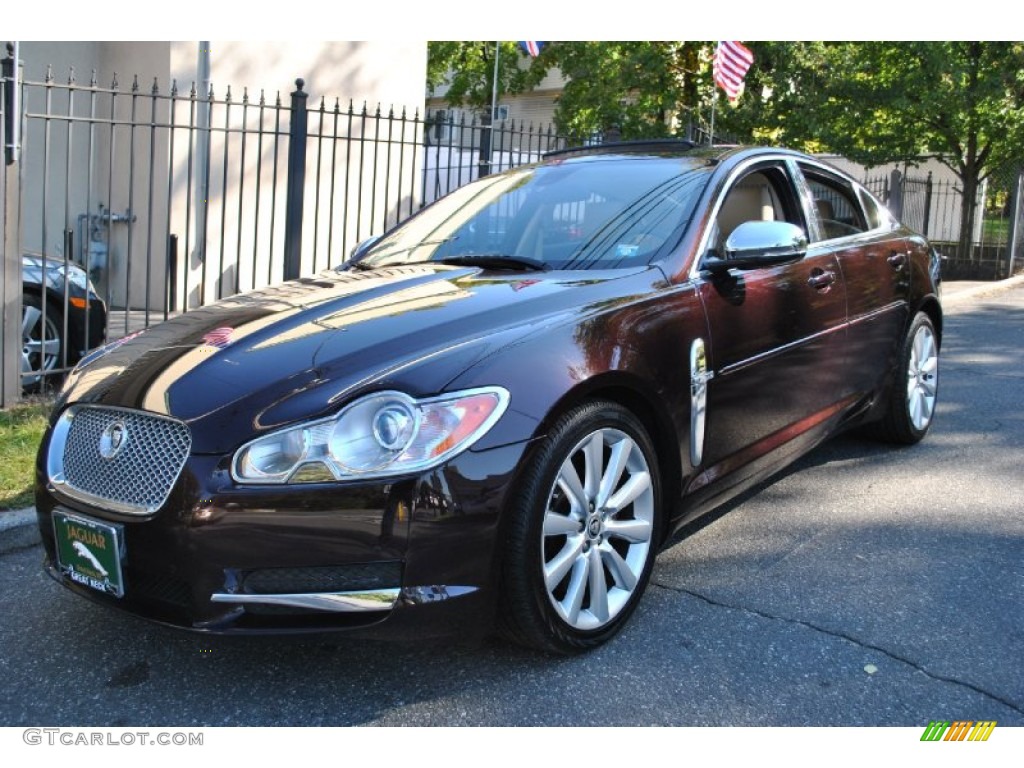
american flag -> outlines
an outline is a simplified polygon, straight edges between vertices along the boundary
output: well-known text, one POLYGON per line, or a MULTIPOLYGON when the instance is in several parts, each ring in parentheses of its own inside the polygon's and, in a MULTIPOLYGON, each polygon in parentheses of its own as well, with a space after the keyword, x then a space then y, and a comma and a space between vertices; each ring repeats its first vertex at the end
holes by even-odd
POLYGON ((230 327, 218 327, 207 333, 201 338, 207 344, 220 348, 224 348, 232 343, 232 336, 234 329, 230 327))
POLYGON ((738 41, 719 41, 713 60, 713 81, 725 91, 730 101, 735 101, 743 84, 744 78, 754 59, 752 52, 738 41))
POLYGON ((520 45, 529 56, 533 57, 537 57, 545 43, 541 41, 520 41, 520 45))

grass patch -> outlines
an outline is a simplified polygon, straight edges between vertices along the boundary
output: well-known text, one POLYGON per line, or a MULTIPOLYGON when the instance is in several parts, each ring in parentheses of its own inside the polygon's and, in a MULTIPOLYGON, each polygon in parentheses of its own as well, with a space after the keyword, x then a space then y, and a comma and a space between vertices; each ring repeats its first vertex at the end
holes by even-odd
POLYGON ((47 423, 47 418, 53 404, 48 402, 33 402, 0 411, 0 510, 24 508, 33 504, 34 464, 37 450, 47 423))
POLYGON ((995 219, 985 218, 983 221, 983 242, 991 244, 1003 244, 1008 242, 1009 234, 1009 221, 1004 218, 995 219))

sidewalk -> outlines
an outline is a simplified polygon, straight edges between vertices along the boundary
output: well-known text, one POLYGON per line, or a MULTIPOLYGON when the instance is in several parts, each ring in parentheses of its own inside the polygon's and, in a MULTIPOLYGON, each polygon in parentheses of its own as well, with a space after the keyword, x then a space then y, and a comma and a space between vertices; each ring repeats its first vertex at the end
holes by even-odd
MULTIPOLYGON (((33 507, 21 510, 0 511, 0 555, 40 543, 33 507)), ((1024 285, 1024 274, 1015 277, 993 282, 989 281, 951 281, 942 283, 942 301, 945 308, 959 307, 970 300, 987 296, 1024 285)))
POLYGON ((1008 290, 1024 284, 1024 275, 1017 276, 998 281, 943 281, 941 288, 941 299, 944 305, 958 305, 967 300, 986 296, 1008 290))

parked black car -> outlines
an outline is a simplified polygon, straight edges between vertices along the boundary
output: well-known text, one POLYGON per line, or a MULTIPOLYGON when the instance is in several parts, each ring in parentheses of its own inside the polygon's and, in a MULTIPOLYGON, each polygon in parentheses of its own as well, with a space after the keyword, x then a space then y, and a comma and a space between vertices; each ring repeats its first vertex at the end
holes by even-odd
POLYGON ((420 635, 500 630, 522 644, 558 652, 590 649, 618 631, 641 598, 658 548, 682 525, 768 476, 841 429, 862 424, 884 439, 913 444, 927 433, 934 415, 942 318, 935 253, 851 178, 812 158, 785 150, 703 148, 657 141, 572 151, 464 186, 360 250, 344 270, 221 301, 111 345, 71 373, 39 453, 37 507, 50 575, 80 595, 166 623, 211 632, 347 629, 420 635))
POLYGON ((22 379, 24 388, 37 388, 49 382, 52 386, 59 384, 57 370, 73 366, 90 350, 102 345, 106 335, 107 309, 84 270, 76 264, 36 256, 22 255, 22 379))

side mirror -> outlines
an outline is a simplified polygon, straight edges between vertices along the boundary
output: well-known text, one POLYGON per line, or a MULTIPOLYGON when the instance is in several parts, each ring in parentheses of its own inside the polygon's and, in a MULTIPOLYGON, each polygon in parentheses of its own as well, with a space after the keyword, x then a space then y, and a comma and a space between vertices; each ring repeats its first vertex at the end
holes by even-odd
POLYGON ((706 257, 702 266, 714 272, 732 269, 748 270, 788 263, 799 260, 806 254, 808 243, 806 235, 801 228, 788 222, 774 221, 749 221, 741 224, 729 235, 724 248, 725 257, 706 257))

